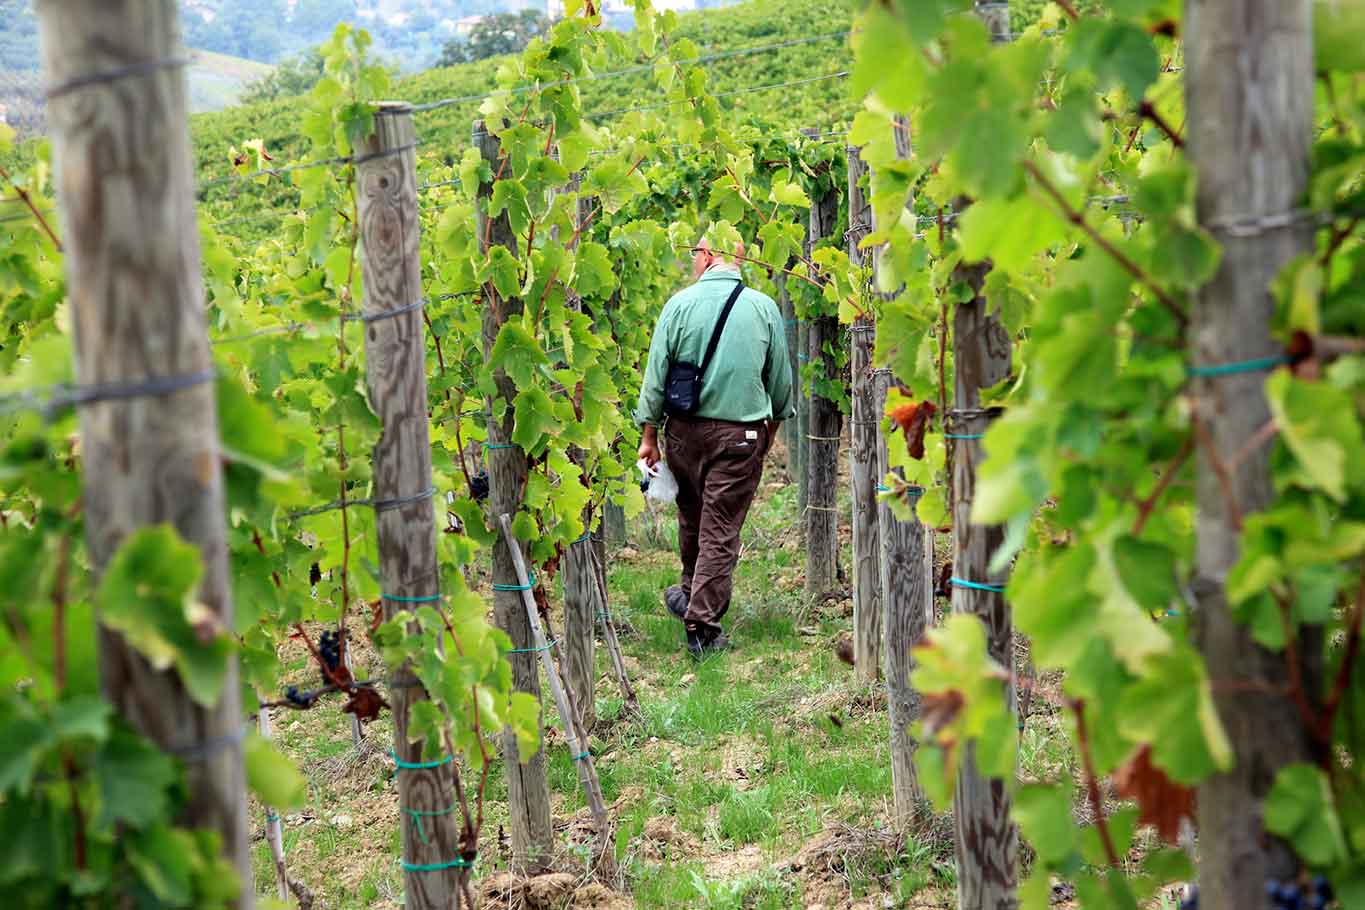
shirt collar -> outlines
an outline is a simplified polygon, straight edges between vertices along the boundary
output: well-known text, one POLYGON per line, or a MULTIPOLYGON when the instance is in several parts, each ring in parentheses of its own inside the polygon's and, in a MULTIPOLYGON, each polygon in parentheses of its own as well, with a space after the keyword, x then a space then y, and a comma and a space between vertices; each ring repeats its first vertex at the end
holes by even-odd
POLYGON ((727 280, 732 281, 740 277, 740 270, 737 264, 721 263, 711 267, 705 272, 701 276, 697 281, 718 280, 727 280))

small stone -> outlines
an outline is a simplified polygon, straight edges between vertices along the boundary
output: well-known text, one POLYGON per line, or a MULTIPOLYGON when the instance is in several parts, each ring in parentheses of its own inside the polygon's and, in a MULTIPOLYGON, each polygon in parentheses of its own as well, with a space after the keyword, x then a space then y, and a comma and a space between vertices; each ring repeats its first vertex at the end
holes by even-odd
POLYGON ((684 686, 689 684, 695 680, 695 674, 691 673, 688 673, 679 679, 679 684, 684 686))
POLYGON ((622 547, 615 555, 618 560, 627 561, 637 558, 639 556, 639 552, 635 549, 631 547, 622 547))
POLYGON ((344 829, 351 827, 354 823, 352 816, 345 814, 336 814, 330 821, 335 827, 344 829))

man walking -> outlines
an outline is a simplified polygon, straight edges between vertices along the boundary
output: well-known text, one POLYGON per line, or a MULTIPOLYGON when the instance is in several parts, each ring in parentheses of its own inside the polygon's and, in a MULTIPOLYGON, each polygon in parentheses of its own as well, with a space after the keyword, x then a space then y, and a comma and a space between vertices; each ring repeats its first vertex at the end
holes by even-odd
POLYGON ((772 298, 743 286, 738 262, 714 253, 704 242, 693 250, 693 285, 671 297, 662 311, 653 336, 635 418, 644 428, 638 456, 651 466, 661 459, 657 433, 667 414, 665 437, 668 465, 676 477, 682 581, 665 595, 668 608, 685 623, 687 650, 696 659, 731 646, 719 623, 730 606, 734 569, 738 560, 740 531, 760 481, 764 459, 779 424, 794 414, 791 373, 782 318, 772 298), (677 395, 680 367, 685 370, 699 364, 700 389, 694 401, 677 395))

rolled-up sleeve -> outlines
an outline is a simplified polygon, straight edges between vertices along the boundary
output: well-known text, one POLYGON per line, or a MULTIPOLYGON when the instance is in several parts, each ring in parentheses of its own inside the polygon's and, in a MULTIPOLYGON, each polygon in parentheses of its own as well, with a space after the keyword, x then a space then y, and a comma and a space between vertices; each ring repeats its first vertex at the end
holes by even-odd
POLYGON ((766 308, 769 337, 768 357, 765 366, 764 382, 770 400, 773 420, 788 420, 795 416, 795 401, 785 327, 777 307, 773 304, 766 308))
POLYGON ((672 320, 673 306, 666 305, 660 316, 652 337, 649 353, 634 417, 637 425, 650 424, 658 427, 663 421, 664 390, 669 363, 669 330, 672 320))

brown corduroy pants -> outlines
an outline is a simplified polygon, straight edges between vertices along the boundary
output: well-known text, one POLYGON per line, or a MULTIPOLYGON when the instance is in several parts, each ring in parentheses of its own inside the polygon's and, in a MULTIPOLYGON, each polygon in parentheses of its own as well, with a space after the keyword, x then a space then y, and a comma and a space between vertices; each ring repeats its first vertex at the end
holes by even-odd
POLYGON ((717 420, 670 417, 665 432, 667 462, 678 483, 679 546, 682 565, 681 586, 690 599, 685 621, 686 629, 710 635, 720 631, 719 623, 730 605, 734 572, 739 556, 741 530, 761 478, 765 453, 770 445, 765 424, 743 424, 717 420))

